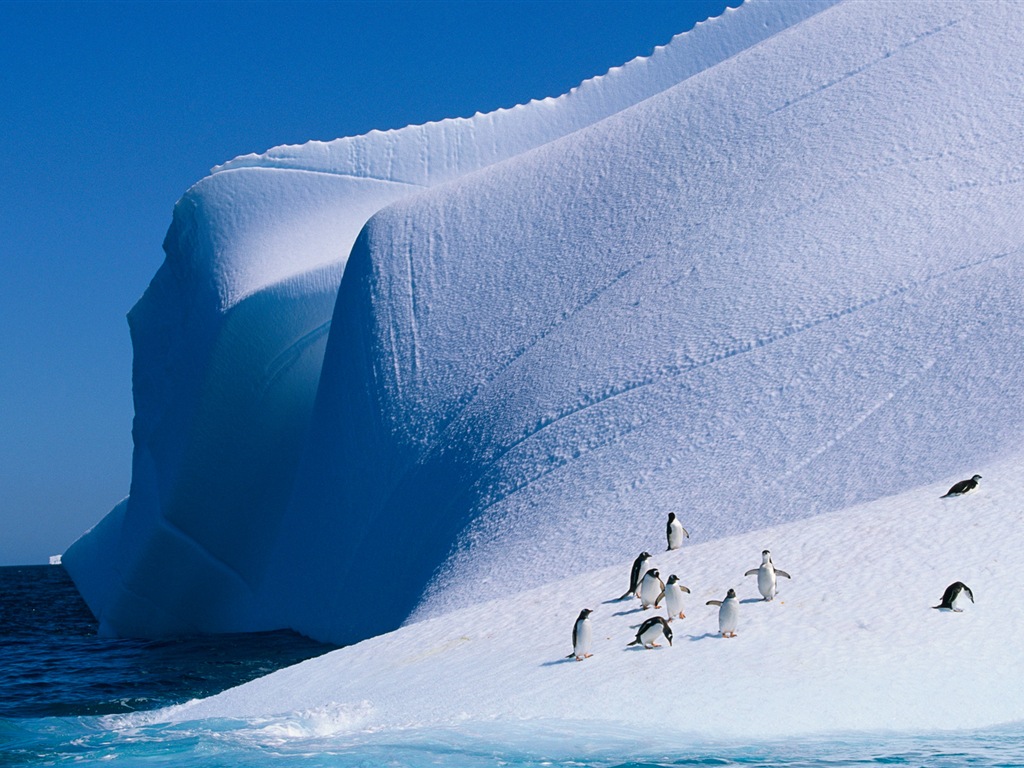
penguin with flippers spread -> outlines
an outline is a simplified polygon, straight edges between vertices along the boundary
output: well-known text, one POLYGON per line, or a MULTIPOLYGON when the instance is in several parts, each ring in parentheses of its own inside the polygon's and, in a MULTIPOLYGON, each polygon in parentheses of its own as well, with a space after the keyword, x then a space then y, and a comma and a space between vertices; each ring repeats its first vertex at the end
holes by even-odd
POLYGON ((791 579, 791 577, 787 572, 775 567, 771 557, 770 551, 766 549, 762 553, 762 564, 757 568, 748 570, 744 575, 748 576, 756 574, 758 578, 758 589, 765 601, 772 601, 777 591, 777 575, 791 579))
POLYGON ((724 600, 713 600, 707 601, 706 605, 716 605, 720 607, 719 614, 719 620, 720 632, 723 637, 728 638, 736 637, 736 630, 738 623, 738 615, 739 611, 737 595, 734 589, 730 588, 724 600))
POLYGON ((675 618, 684 619, 682 592, 690 593, 690 590, 685 586, 679 583, 678 577, 672 573, 666 583, 664 590, 655 603, 655 608, 658 608, 662 600, 664 600, 668 614, 668 621, 670 622, 675 618))

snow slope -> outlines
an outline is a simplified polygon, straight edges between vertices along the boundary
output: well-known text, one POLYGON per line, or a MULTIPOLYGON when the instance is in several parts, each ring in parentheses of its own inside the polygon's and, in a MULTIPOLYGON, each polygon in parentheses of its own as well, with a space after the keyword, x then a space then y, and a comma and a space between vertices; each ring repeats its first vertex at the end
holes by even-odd
POLYGON ((849 3, 834 6, 641 103, 553 143, 389 206, 370 219, 354 246, 340 290, 306 450, 268 572, 267 592, 290 625, 316 637, 350 641, 631 557, 647 544, 645 521, 675 511, 700 541, 833 511, 911 488, 1014 452, 1022 434, 1024 306, 1020 96, 1024 15, 1014 3, 849 3), (370 585, 387 556, 387 586, 377 600, 370 585))
POLYGON ((317 736, 496 720, 562 724, 570 743, 580 744, 574 722, 593 721, 617 734, 619 727, 648 743, 679 745, 681 738, 765 738, 864 730, 925 730, 975 728, 1024 718, 1024 694, 1013 671, 1024 664, 1024 646, 1014 640, 1013 628, 1024 622, 1024 605, 1015 597, 1024 587, 1024 556, 1019 545, 1024 477, 1019 457, 976 468, 984 476, 979 490, 959 498, 938 498, 960 475, 850 509, 664 552, 661 516, 651 514, 643 523, 647 545, 663 575, 676 572, 690 589, 685 619, 673 621, 674 645, 650 650, 626 647, 645 615, 637 600, 617 601, 628 583, 628 560, 488 603, 469 600, 457 610, 319 657, 207 699, 147 715, 146 720, 178 722, 210 718, 274 719, 277 736, 300 738, 315 721, 317 736), (755 579, 741 574, 758 565, 765 546, 792 576, 772 603, 761 602, 755 579), (568 658, 572 624, 581 607, 594 608, 594 657, 579 663, 568 658), (704 603, 721 597, 734 586, 742 600, 737 638, 717 636, 717 609, 704 603), (977 600, 958 613, 933 610, 947 583, 965 581, 977 600))
MULTIPOLYGON (((740 572, 755 565, 764 528, 803 520, 814 548, 861 513, 836 511, 974 471, 1016 454, 1024 420, 1021 412, 1024 221, 1020 215, 1023 12, 1015 2, 842 3, 829 7, 754 2, 708 26, 697 68, 621 101, 617 74, 562 99, 525 106, 521 123, 476 118, 240 160, 203 181, 180 202, 167 241, 168 260, 131 317, 136 345, 136 451, 130 500, 64 559, 108 633, 140 634, 291 627, 314 637, 352 643, 412 621, 447 620, 465 606, 536 589, 634 557, 672 509, 708 548, 746 541, 740 572), (806 10, 780 28, 761 23, 765 8, 806 10), (504 152, 476 151, 471 136, 508 139, 504 152), (396 146, 428 160, 418 177, 396 146)), ((840 691, 859 691, 856 680, 836 677, 840 691)), ((526 697, 523 713, 545 710, 542 701, 526 697)), ((796 571, 783 549, 779 565, 796 571)))
MULTIPOLYGON (((329 142, 279 148, 227 162, 189 190, 178 204, 165 242, 166 260, 129 317, 134 347, 135 446, 131 492, 127 501, 71 548, 65 563, 106 633, 153 635, 185 632, 271 629, 289 624, 263 592, 270 551, 280 528, 294 525, 286 510, 312 407, 339 282, 353 241, 366 220, 385 205, 570 133, 682 81, 828 6, 832 0, 803 0, 779 4, 754 0, 743 10, 705 23, 644 59, 637 59, 564 95, 493 113, 329 142)), ((333 568, 326 562, 321 577, 328 582, 333 568)))

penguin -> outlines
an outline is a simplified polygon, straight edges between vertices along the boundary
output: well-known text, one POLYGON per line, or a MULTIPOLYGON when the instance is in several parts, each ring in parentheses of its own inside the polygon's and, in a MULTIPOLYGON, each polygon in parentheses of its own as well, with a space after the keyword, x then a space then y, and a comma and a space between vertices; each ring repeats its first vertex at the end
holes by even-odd
POLYGON ((659 571, 656 569, 649 569, 644 576, 641 582, 639 590, 639 596, 644 610, 656 604, 665 591, 665 583, 661 580, 659 571))
POLYGON ((963 495, 972 491, 978 487, 978 481, 983 477, 979 474, 975 474, 969 479, 963 480, 956 483, 949 489, 949 491, 940 498, 945 498, 963 495))
POLYGON ((592 656, 591 650, 593 633, 591 622, 589 617, 593 610, 584 608, 580 613, 574 624, 572 634, 573 652, 569 654, 566 658, 570 658, 575 657, 576 661, 581 661, 592 656))
POLYGON ((665 600, 666 607, 668 614, 668 621, 670 622, 677 617, 681 619, 686 618, 683 609, 683 601, 682 592, 691 593, 687 587, 680 584, 677 576, 673 573, 669 578, 664 589, 655 604, 655 608, 658 608, 662 599, 665 600))
POLYGON ((730 588, 724 601, 714 600, 707 601, 706 605, 715 605, 720 606, 719 615, 719 625, 722 636, 728 638, 736 636, 736 629, 738 622, 738 601, 735 590, 730 588))
POLYGON ((643 644, 644 648, 651 648, 660 647, 657 641, 660 636, 664 636, 670 646, 672 645, 672 631, 665 619, 659 616, 654 616, 644 621, 638 629, 635 640, 627 644, 627 647, 639 644, 643 644))
POLYGON ((650 561, 651 557, 650 553, 644 551, 637 557, 632 566, 629 589, 618 600, 623 600, 632 596, 636 596, 643 577, 650 568, 650 561))
POLYGON ((973 604, 974 602, 973 593, 969 587, 962 582, 958 581, 949 585, 945 590, 942 596, 940 604, 932 607, 938 609, 950 610, 954 612, 962 612, 961 608, 956 606, 962 594, 966 594, 973 604))
POLYGON ((766 549, 762 551, 762 564, 757 568, 748 570, 744 575, 747 576, 757 574, 758 578, 758 589, 765 601, 772 601, 777 591, 776 586, 777 576, 782 576, 791 579, 791 576, 786 572, 776 568, 772 561, 770 551, 766 549))
POLYGON ((674 513, 669 513, 666 529, 667 541, 668 542, 667 551, 678 549, 682 544, 684 538, 689 538, 689 534, 679 521, 674 513))

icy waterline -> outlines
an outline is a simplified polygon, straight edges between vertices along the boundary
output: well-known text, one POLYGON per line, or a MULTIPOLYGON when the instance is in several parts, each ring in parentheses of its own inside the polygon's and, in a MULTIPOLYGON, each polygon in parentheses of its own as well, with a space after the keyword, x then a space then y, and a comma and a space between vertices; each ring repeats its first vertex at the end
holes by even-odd
POLYGON ((134 724, 138 717, 0 721, 0 758, 6 766, 109 764, 110 760, 192 768, 242 764, 249 768, 299 766, 343 768, 370 765, 413 768, 441 764, 457 768, 511 767, 531 768, 535 766, 612 768, 629 766, 732 765, 773 767, 842 768, 875 764, 926 766, 1008 766, 1024 764, 1024 723, 981 730, 894 734, 890 733, 842 734, 796 740, 728 741, 689 735, 683 722, 673 729, 651 728, 641 732, 631 726, 586 723, 569 720, 498 723, 467 720, 458 726, 391 730, 386 732, 352 731, 347 713, 327 708, 268 719, 191 721, 173 725, 134 724))

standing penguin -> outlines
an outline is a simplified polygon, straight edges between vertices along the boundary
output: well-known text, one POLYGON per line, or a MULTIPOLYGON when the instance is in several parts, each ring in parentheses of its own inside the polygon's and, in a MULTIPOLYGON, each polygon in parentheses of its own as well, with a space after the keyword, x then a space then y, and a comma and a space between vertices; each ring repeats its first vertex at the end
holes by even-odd
POLYGON ((677 518, 675 514, 670 512, 668 516, 666 531, 668 545, 666 550, 674 550, 680 548, 684 538, 689 538, 689 533, 682 525, 677 518))
POLYGON ((686 618, 683 609, 683 601, 682 592, 690 593, 690 590, 685 586, 680 584, 677 575, 671 574, 667 582, 665 588, 655 605, 657 609, 662 598, 664 598, 668 614, 668 621, 670 622, 677 617, 681 619, 686 618))
POLYGON ((758 578, 758 589, 765 601, 772 601, 777 591, 777 576, 782 576, 791 579, 791 576, 786 572, 776 568, 772 561, 770 551, 766 549, 762 553, 762 564, 757 568, 749 570, 743 575, 747 576, 757 574, 758 578))
POLYGON ((592 656, 591 650, 593 633, 590 619, 591 609, 583 609, 574 624, 572 633, 573 651, 565 658, 571 658, 575 656, 577 661, 581 661, 592 656))
POLYGON ((738 601, 735 590, 730 588, 724 601, 715 600, 707 601, 706 605, 715 605, 720 606, 719 615, 719 620, 720 632, 722 636, 727 638, 736 636, 736 629, 738 622, 738 601))
POLYGON ((660 636, 664 636, 670 646, 672 645, 672 631, 665 619, 659 616, 654 616, 644 621, 638 629, 635 640, 627 644, 627 646, 637 645, 642 643, 645 648, 649 648, 660 647, 657 642, 660 636))
POLYGON ((639 590, 639 595, 644 611, 653 605, 656 606, 665 590, 665 583, 661 580, 659 571, 656 569, 649 569, 644 576, 641 582, 639 590))
POLYGON ((963 594, 966 594, 972 603, 974 603, 973 593, 967 585, 962 582, 958 581, 949 585, 945 590, 942 596, 940 604, 932 608, 939 609, 950 610, 954 612, 962 612, 962 608, 957 607, 957 603, 963 594))
POLYGON ((643 577, 650 568, 650 561, 651 557, 650 553, 644 551, 637 557, 632 566, 631 572, 629 589, 618 599, 623 600, 632 596, 636 596, 643 577))
POLYGON ((949 491, 940 498, 944 498, 962 495, 974 490, 978 487, 978 481, 983 477, 979 474, 975 474, 969 479, 963 480, 956 483, 949 489, 949 491))

